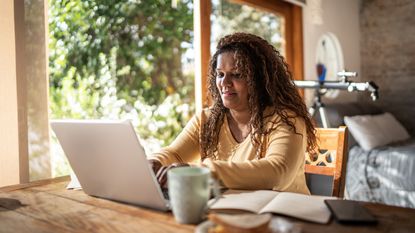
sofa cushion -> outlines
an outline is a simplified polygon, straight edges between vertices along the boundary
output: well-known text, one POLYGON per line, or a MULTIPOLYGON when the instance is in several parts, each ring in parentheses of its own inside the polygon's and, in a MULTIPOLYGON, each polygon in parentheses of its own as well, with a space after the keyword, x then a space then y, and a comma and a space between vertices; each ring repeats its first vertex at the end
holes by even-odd
POLYGON ((408 133, 404 127, 397 121, 393 115, 387 112, 382 114, 374 115, 368 115, 346 116, 344 120, 351 133, 356 140, 363 149, 367 151, 380 146, 384 146, 390 143, 409 139, 410 137, 408 133))
MULTIPOLYGON (((338 127, 342 125, 345 125, 344 120, 344 116, 367 115, 374 115, 379 114, 384 112, 381 109, 374 105, 369 103, 351 102, 347 102, 345 103, 333 103, 325 104, 324 107, 326 114, 330 127, 338 127)), ((314 117, 317 123, 318 127, 322 127, 320 116, 316 111, 315 117, 314 117)))
MULTIPOLYGON (((366 102, 346 102, 344 103, 328 103, 324 105, 324 107, 326 114, 330 127, 336 128, 340 126, 345 125, 344 120, 344 116, 367 115, 371 115, 380 114, 384 112, 378 107, 370 103, 366 102)), ((348 139, 348 149, 357 144, 355 139, 349 132, 348 139)), ((320 116, 316 111, 314 118, 316 122, 318 127, 322 127, 320 116)))

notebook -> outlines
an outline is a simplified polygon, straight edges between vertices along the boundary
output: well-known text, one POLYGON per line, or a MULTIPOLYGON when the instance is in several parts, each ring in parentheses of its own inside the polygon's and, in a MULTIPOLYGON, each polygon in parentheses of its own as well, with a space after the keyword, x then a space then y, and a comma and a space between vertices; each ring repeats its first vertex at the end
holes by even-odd
POLYGON ((154 173, 147 161, 145 151, 138 138, 130 121, 79 120, 53 120, 51 125, 65 154, 85 193, 89 195, 156 209, 165 211, 169 209, 169 202, 165 199, 154 173))

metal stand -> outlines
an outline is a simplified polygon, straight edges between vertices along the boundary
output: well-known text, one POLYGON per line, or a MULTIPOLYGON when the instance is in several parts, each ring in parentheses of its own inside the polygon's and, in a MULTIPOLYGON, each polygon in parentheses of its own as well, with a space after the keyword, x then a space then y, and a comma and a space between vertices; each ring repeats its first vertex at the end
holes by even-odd
POLYGON ((369 91, 371 95, 373 102, 379 98, 378 87, 375 83, 371 81, 367 82, 353 82, 348 80, 349 77, 356 77, 358 73, 354 72, 348 72, 343 70, 337 73, 337 75, 341 79, 338 81, 325 81, 303 80, 294 80, 295 85, 300 88, 309 88, 316 89, 316 94, 313 105, 308 110, 311 117, 315 117, 314 116, 317 110, 320 115, 320 119, 324 128, 329 128, 330 126, 326 114, 325 107, 321 100, 322 96, 326 93, 328 89, 346 90, 350 92, 355 91, 369 91))
POLYGON ((308 110, 311 117, 314 117, 316 113, 316 111, 318 111, 320 115, 320 119, 324 128, 329 128, 330 126, 330 125, 326 116, 325 106, 323 102, 322 104, 321 97, 326 93, 320 89, 316 90, 316 96, 315 96, 313 105, 308 110))

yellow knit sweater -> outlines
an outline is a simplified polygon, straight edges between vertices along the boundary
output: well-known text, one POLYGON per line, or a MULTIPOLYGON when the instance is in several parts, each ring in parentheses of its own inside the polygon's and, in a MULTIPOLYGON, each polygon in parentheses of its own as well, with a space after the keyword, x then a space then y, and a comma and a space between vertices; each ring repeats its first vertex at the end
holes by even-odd
MULTIPOLYGON (((208 166, 215 175, 220 178, 225 186, 232 189, 271 189, 279 191, 293 192, 309 194, 309 191, 306 185, 304 172, 305 154, 307 140, 304 121, 300 118, 296 118, 294 123, 296 128, 297 134, 290 130, 289 126, 278 120, 279 116, 270 116, 271 122, 266 119, 268 123, 265 127, 272 127, 271 121, 277 122, 277 128, 268 137, 265 154, 262 158, 256 158, 256 153, 257 149, 251 142, 251 138, 249 135, 243 142, 238 143, 232 135, 226 117, 220 130, 218 148, 217 160, 207 159, 203 160, 204 165, 208 166)), ((199 138, 202 119, 206 119, 210 111, 206 109, 194 116, 170 146, 164 148, 159 152, 152 155, 152 158, 159 160, 165 166, 176 162, 200 163, 199 138)))

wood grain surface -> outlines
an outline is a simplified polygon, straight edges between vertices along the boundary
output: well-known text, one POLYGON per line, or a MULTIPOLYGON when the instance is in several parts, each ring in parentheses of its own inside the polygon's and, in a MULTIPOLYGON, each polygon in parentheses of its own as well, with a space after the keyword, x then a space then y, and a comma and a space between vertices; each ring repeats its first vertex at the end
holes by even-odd
POLYGON ((82 190, 65 190, 68 179, 58 179, 57 182, 46 181, 42 182, 36 182, 33 187, 27 184, 18 186, 8 187, 0 189, 0 232, 173 232, 194 232, 195 225, 185 225, 176 223, 171 213, 157 211, 117 202, 93 197, 86 195, 82 190))
MULTIPOLYGON (((185 225, 176 223, 171 212, 162 212, 136 206, 89 196, 80 190, 66 190, 66 186, 69 181, 67 177, 0 188, 0 232, 56 232, 123 232, 180 233, 195 232, 196 225, 185 225)), ((404 208, 372 203, 363 203, 368 209, 380 222, 376 225, 342 225, 333 220, 327 225, 305 222, 292 218, 273 215, 276 218, 284 218, 300 228, 303 233, 337 232, 341 233, 352 232, 376 233, 383 232, 415 232, 415 209, 404 208)))

